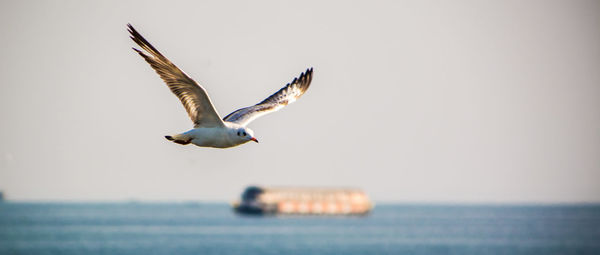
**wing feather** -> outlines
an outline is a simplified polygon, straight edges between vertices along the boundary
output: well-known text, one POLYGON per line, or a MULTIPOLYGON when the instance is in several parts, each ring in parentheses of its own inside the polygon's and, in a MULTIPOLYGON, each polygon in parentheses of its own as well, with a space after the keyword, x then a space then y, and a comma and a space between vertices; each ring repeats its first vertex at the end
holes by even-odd
POLYGON ((149 55, 140 50, 133 48, 138 54, 144 58, 163 80, 171 91, 179 98, 191 119, 194 123, 195 127, 216 127, 225 126, 213 105, 206 91, 195 81, 176 66, 155 48, 138 32, 128 23, 128 30, 131 34, 130 38, 149 54, 149 55))
POLYGON ((255 119, 264 115, 278 110, 295 101, 304 94, 309 87, 313 76, 313 69, 309 68, 303 73, 285 86, 258 104, 252 106, 239 109, 231 113, 224 118, 223 121, 233 122, 245 126, 255 119))

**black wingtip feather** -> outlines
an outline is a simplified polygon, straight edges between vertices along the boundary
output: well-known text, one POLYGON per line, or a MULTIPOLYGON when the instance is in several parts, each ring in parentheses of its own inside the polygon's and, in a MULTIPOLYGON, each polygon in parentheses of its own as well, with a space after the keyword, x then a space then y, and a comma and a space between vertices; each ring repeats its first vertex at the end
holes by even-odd
POLYGON ((131 24, 127 23, 128 31, 129 32, 131 36, 130 37, 133 41, 145 50, 150 53, 154 55, 159 57, 164 58, 161 53, 148 42, 131 24))
MULTIPOLYGON (((303 73, 299 76, 298 81, 299 85, 303 91, 306 91, 310 85, 312 78, 313 67, 310 67, 303 73)), ((296 80, 293 81, 292 84, 296 82, 296 80)))

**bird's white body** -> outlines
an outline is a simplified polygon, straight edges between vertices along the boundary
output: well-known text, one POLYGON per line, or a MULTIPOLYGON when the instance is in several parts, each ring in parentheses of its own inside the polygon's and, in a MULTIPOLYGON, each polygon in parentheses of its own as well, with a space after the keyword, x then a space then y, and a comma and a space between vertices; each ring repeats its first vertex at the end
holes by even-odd
POLYGON ((184 144, 191 143, 198 146, 203 147, 226 148, 237 146, 252 140, 253 136, 253 131, 236 123, 224 122, 226 127, 198 127, 172 137, 175 141, 182 141, 178 143, 184 144))

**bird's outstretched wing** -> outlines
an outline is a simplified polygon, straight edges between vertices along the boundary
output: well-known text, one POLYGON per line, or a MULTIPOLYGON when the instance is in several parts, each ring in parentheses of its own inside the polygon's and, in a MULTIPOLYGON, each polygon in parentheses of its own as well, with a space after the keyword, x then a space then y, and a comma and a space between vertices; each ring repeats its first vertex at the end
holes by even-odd
POLYGON ((194 123, 195 127, 222 127, 224 124, 214 107, 206 91, 196 82, 171 62, 156 49, 138 32, 128 23, 128 30, 131 35, 131 39, 150 55, 147 54, 140 50, 133 48, 138 54, 142 56, 159 75, 164 81, 172 92, 178 97, 184 106, 189 116, 194 123))
POLYGON ((234 122, 239 124, 245 126, 255 119, 266 114, 276 111, 297 100, 301 96, 302 96, 311 84, 313 68, 308 69, 297 78, 296 78, 290 83, 258 104, 248 107, 239 109, 226 116, 223 121, 234 122))

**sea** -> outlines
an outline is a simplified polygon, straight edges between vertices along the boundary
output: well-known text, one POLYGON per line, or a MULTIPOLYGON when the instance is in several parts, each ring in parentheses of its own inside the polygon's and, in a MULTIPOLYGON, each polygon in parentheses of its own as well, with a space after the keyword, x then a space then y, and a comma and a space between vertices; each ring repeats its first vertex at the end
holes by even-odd
POLYGON ((304 254, 434 254, 600 254, 600 205, 451 205, 383 204, 377 205, 370 215, 360 217, 340 216, 246 216, 234 214, 229 204, 197 203, 40 203, 4 202, 0 204, 0 254, 126 254, 137 255, 160 254, 281 254, 287 255, 304 254))

